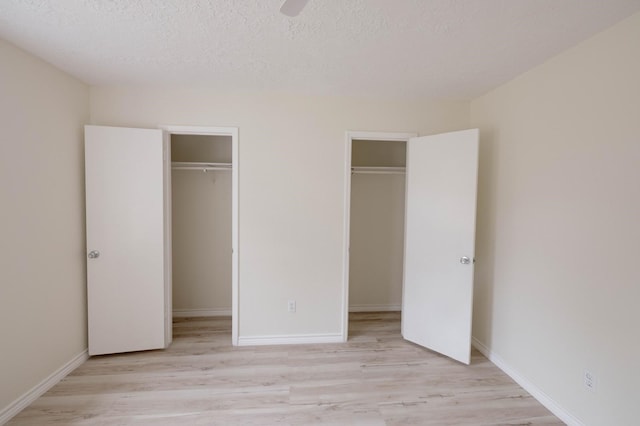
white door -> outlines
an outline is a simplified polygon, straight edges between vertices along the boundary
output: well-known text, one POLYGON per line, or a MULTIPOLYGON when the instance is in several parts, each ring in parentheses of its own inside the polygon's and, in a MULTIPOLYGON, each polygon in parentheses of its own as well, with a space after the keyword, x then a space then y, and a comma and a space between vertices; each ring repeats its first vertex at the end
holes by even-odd
POLYGON ((411 138, 407 145, 405 242, 402 323, 403 338, 467 364, 470 362, 473 287, 477 176, 478 160, 478 129, 473 129, 431 136, 411 138))
POLYGON ((169 344, 170 334, 167 330, 167 304, 169 300, 170 278, 165 260, 168 240, 166 209, 167 203, 165 159, 167 144, 161 130, 138 129, 95 126, 85 126, 85 159, 88 298, 88 326, 89 354, 94 355, 163 348, 169 344))

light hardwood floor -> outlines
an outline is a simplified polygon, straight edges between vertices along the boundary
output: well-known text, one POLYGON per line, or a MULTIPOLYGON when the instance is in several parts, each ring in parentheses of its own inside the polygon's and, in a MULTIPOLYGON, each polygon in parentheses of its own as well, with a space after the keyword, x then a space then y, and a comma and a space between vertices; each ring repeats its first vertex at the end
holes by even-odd
POLYGON ((93 357, 19 414, 7 425, 315 425, 527 425, 531 424, 562 425, 560 421, 477 351, 473 352, 471 366, 465 366, 405 341, 400 337, 400 318, 398 313, 359 313, 350 315, 350 340, 344 344, 232 347, 230 343, 230 318, 177 319, 174 325, 174 342, 168 350, 93 357))

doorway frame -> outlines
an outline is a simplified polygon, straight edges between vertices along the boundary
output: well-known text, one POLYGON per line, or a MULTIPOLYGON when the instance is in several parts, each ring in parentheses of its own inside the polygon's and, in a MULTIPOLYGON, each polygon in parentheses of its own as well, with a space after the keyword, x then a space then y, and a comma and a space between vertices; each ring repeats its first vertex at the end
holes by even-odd
MULTIPOLYGON (((229 136, 232 138, 232 255, 232 345, 237 347, 239 334, 239 138, 239 131, 237 127, 186 126, 182 125, 163 125, 159 126, 168 137, 169 142, 171 135, 229 136)), ((169 163, 168 172, 168 190, 171 191, 170 147, 169 143, 168 157, 167 160, 169 163)), ((168 319, 169 323, 168 327, 171 331, 173 313, 172 302, 168 307, 169 312, 168 319)), ((172 198, 169 196, 169 203, 172 198)), ((171 211, 169 204, 169 211, 171 211)))
POLYGON ((343 240, 343 272, 342 299, 342 310, 341 333, 343 342, 347 342, 348 338, 349 298, 350 251, 350 232, 351 210, 352 146, 354 140, 379 141, 408 142, 412 138, 418 136, 418 133, 406 132, 382 132, 360 131, 345 131, 345 158, 344 177, 345 181, 344 200, 344 222, 343 227, 344 231, 343 240))

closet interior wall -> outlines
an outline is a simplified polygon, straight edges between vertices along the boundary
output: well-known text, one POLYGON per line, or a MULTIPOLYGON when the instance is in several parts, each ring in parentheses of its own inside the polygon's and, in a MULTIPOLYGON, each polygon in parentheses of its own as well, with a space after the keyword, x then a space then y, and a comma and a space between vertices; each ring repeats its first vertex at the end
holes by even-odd
POLYGON ((400 311, 402 302, 405 190, 405 174, 396 168, 404 168, 406 163, 406 142, 393 141, 352 140, 352 168, 355 168, 351 175, 350 237, 349 274, 349 311, 400 311), (380 167, 376 172, 359 173, 357 167, 380 167))
POLYGON ((183 135, 171 135, 172 185, 173 312, 175 316, 196 316, 231 315, 232 295, 232 176, 231 169, 232 143, 229 136, 183 135), (206 170, 197 166, 192 167, 187 163, 222 163, 230 165, 228 169, 206 170))

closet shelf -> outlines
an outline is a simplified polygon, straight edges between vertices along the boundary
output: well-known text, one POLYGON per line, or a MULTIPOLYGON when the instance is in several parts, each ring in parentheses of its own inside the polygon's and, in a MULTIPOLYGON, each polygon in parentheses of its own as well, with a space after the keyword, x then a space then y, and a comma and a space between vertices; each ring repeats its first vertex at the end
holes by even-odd
POLYGON ((215 163, 193 162, 172 162, 172 169, 177 170, 193 170, 210 171, 208 170, 217 171, 231 171, 232 167, 231 163, 215 163))
POLYGON ((367 167, 362 166, 358 167, 352 167, 351 170, 353 174, 405 174, 406 167, 387 167, 383 166, 375 167, 367 167))

